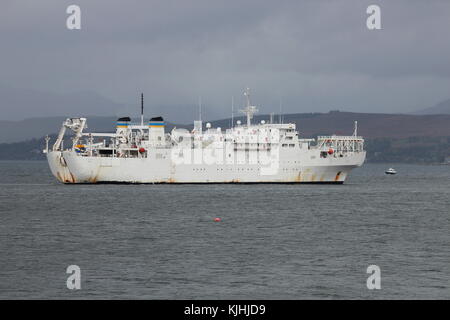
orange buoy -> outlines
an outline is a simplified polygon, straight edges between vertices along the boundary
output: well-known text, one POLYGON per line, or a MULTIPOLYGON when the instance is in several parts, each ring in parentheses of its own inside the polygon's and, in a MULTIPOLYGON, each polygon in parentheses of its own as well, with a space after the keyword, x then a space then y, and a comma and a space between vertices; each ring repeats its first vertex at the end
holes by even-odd
POLYGON ((334 153, 334 151, 331 147, 328 151, 328 155, 329 153, 330 155, 334 153))
POLYGON ((220 222, 221 220, 221 219, 217 217, 215 218, 214 219, 215 222, 220 222))

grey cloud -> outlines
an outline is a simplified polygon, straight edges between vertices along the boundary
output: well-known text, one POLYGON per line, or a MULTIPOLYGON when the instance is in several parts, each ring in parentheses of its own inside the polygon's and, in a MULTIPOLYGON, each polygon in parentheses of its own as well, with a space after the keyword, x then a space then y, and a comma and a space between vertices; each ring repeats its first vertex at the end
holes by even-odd
POLYGON ((153 112, 165 113, 176 121, 193 119, 199 94, 203 96, 205 115, 210 118, 229 116, 231 95, 235 96, 236 105, 242 101, 240 96, 244 87, 251 86, 254 100, 262 112, 277 112, 282 99, 284 112, 327 111, 331 109, 371 112, 409 112, 449 98, 450 73, 448 32, 450 25, 450 1, 311 1, 161 1, 105 1, 101 0, 55 1, 18 1, 3 1, 0 17, 1 54, 0 59, 0 82, 9 86, 58 93, 93 91, 119 103, 125 103, 131 112, 135 108, 137 95, 143 90, 146 95, 146 103, 153 112), (74 2, 82 7, 82 31, 65 30, 66 7, 74 2), (367 5, 376 3, 382 7, 382 31, 369 31, 365 26, 367 5))

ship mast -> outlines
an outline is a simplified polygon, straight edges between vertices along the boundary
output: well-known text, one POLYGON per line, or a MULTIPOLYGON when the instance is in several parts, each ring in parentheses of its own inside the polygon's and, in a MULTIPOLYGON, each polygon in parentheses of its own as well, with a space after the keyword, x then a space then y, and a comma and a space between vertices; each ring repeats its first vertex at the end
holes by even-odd
POLYGON ((230 128, 233 128, 234 126, 234 96, 232 96, 231 101, 231 124, 230 128))
POLYGON ((144 124, 144 96, 142 92, 141 94, 141 126, 145 125, 144 124))
POLYGON ((203 97, 199 96, 198 104, 199 108, 199 121, 202 121, 202 98, 203 97))
POLYGON ((246 114, 247 118, 247 127, 250 127, 251 123, 251 119, 252 119, 254 114, 258 112, 258 108, 257 110, 256 106, 251 106, 250 99, 250 90, 248 87, 243 94, 246 96, 247 105, 245 109, 239 110, 243 113, 246 114))

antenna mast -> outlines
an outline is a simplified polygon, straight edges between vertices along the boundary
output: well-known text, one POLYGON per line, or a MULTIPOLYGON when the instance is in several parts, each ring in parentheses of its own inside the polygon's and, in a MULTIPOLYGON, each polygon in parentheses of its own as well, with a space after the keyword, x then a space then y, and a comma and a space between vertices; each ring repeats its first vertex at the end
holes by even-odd
POLYGON ((143 117, 144 119, 143 113, 144 115, 144 96, 142 92, 141 95, 141 126, 145 125, 144 124, 144 120, 143 117))
POLYGON ((280 99, 279 106, 279 123, 281 124, 283 123, 282 110, 282 99, 280 99))
POLYGON ((202 121, 202 99, 200 95, 199 98, 199 120, 202 121))
POLYGON ((231 107, 232 111, 231 109, 231 126, 229 127, 233 128, 234 126, 234 96, 232 96, 231 107))
POLYGON ((245 108, 239 111, 243 112, 247 117, 247 127, 250 127, 251 123, 251 119, 253 118, 253 114, 254 114, 259 111, 258 110, 256 107, 257 106, 251 106, 250 103, 250 90, 251 89, 247 88, 244 93, 245 97, 246 95, 247 104, 246 108, 245 108))

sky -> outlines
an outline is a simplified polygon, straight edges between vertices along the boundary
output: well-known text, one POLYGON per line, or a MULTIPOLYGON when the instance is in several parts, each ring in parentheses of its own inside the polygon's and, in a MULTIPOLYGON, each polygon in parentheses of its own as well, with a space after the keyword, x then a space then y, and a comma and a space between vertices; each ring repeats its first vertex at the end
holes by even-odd
MULTIPOLYGON (((146 113, 152 116, 161 114, 175 121, 189 122, 198 117, 198 101, 201 96, 203 119, 230 117, 232 96, 237 111, 244 103, 243 90, 250 87, 252 102, 262 113, 279 112, 281 105, 282 113, 342 111, 404 113, 431 106, 450 97, 450 0, 369 0, 295 0, 291 1, 259 0, 156 0, 150 1, 126 0, 3 0, 0 4, 0 86, 12 92, 40 92, 73 98, 75 94, 89 92, 113 102, 110 115, 139 111, 139 94, 145 92, 146 113), (67 7, 73 3, 81 8, 81 30, 70 30, 66 28, 67 7), (381 30, 368 30, 366 8, 373 3, 381 7, 381 30)), ((51 116, 52 111, 38 103, 15 110, 15 116, 25 118, 41 109, 41 116, 51 116)), ((7 119, 14 111, 0 98, 0 119, 7 119)), ((74 105, 61 103, 59 112, 63 114, 73 112, 74 105)), ((93 107, 92 114, 107 114, 108 110, 93 107)))

